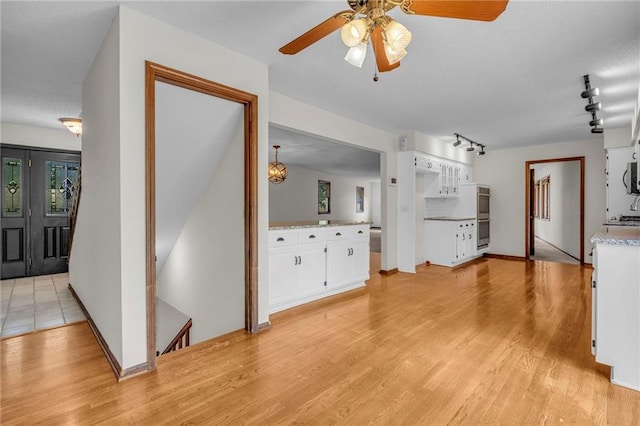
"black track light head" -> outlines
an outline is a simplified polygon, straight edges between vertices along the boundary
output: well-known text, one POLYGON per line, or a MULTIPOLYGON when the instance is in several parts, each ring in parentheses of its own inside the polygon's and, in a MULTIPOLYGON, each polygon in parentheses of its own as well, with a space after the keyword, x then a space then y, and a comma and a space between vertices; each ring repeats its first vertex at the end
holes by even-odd
POLYGON ((599 89, 597 88, 589 88, 581 93, 581 97, 586 99, 594 96, 598 96, 599 94, 599 89))
POLYGON ((591 133, 598 134, 602 134, 603 132, 603 128, 602 128, 595 127, 591 129, 591 133))
POLYGON ((590 112, 599 111, 601 108, 601 103, 599 102, 595 103, 590 103, 585 106, 585 110, 588 112, 590 112))
POLYGON ((594 118, 592 121, 590 121, 589 125, 593 127, 594 126, 602 126, 603 124, 603 119, 594 118))

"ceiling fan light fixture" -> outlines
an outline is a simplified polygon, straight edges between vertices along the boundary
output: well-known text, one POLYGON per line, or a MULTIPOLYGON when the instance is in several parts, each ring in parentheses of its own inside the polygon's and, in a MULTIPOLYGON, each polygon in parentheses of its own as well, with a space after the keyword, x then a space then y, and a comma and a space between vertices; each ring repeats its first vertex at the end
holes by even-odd
POLYGON ((349 49, 344 59, 349 63, 354 66, 361 68, 365 59, 367 50, 367 43, 362 42, 354 46, 349 49))
POLYGON ((393 49, 393 48, 388 42, 384 42, 384 48, 387 59, 390 65, 392 65, 400 61, 406 56, 407 52, 405 49, 397 50, 393 49))
POLYGON ((348 47, 355 47, 364 40, 368 32, 369 27, 365 19, 361 18, 349 22, 342 26, 341 33, 341 38, 344 44, 348 47))
POLYGON ((400 51, 404 50, 408 46, 412 39, 412 35, 406 27, 394 20, 391 20, 386 26, 384 30, 386 41, 394 51, 400 51))

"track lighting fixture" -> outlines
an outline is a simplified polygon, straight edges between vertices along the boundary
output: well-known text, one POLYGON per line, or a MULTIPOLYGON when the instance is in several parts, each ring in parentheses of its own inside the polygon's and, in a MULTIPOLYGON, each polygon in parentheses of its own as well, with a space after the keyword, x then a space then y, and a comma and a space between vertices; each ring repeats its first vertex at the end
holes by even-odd
POLYGON ((596 113, 601 109, 601 102, 594 102, 593 97, 599 95, 599 89, 591 87, 589 75, 584 75, 583 77, 585 85, 585 90, 581 94, 582 99, 588 99, 589 103, 585 106, 585 110, 591 114, 592 119, 589 123, 590 126, 592 126, 591 133, 598 134, 603 133, 603 129, 597 126, 603 126, 603 119, 597 117, 596 113))
POLYGON ((599 95, 599 89, 597 88, 592 88, 587 90, 586 90, 581 93, 581 97, 585 99, 588 98, 599 95))
POLYGON ((590 103, 585 106, 585 110, 588 112, 590 112, 599 111, 601 108, 601 103, 599 102, 595 103, 590 103))
POLYGON ((485 145, 478 143, 467 138, 457 133, 454 133, 455 137, 456 135, 456 140, 453 144, 453 146, 458 146, 462 143, 461 138, 469 142, 469 146, 466 149, 467 152, 471 152, 475 151, 476 147, 480 148, 480 150, 476 153, 479 155, 484 155, 487 153, 483 150, 485 149, 485 145))

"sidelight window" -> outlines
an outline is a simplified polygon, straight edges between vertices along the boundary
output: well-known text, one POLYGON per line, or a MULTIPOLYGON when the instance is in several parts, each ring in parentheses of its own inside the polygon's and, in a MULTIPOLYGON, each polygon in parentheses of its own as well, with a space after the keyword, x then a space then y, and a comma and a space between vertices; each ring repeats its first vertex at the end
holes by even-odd
POLYGON ((22 159, 4 157, 2 163, 3 187, 3 198, 2 217, 21 217, 23 214, 22 167, 22 159))

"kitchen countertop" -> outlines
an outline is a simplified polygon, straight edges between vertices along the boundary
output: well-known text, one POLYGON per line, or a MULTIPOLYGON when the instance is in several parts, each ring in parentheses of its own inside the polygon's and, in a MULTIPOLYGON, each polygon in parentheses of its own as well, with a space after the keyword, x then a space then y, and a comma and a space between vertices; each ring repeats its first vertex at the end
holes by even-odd
POLYGON ((474 220, 477 218, 473 217, 461 217, 441 216, 437 216, 435 217, 425 217, 424 220, 428 220, 447 221, 463 221, 474 220))
POLYGON ((640 227, 632 226, 604 226, 601 230, 592 236, 590 242, 596 244, 623 245, 636 246, 640 246, 640 227))
POLYGON ((309 228, 341 226, 366 225, 371 225, 372 222, 359 221, 333 220, 319 220, 317 221, 302 221, 282 222, 278 222, 270 223, 269 228, 271 230, 300 229, 309 228))

